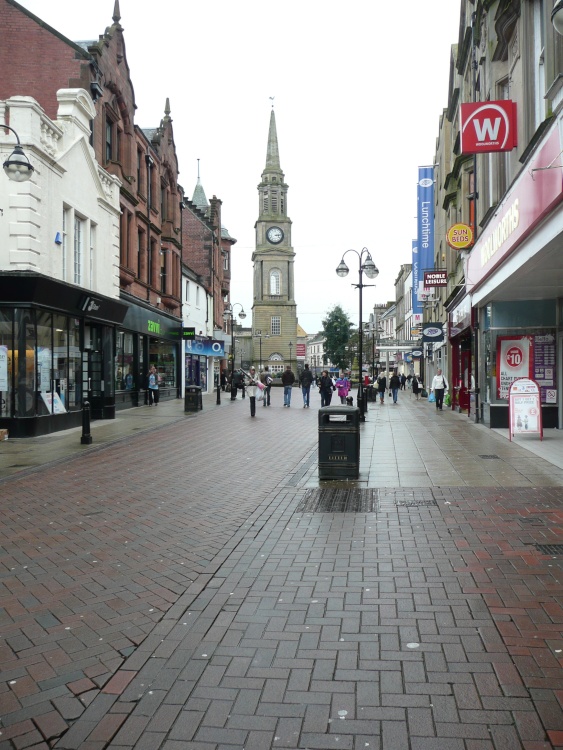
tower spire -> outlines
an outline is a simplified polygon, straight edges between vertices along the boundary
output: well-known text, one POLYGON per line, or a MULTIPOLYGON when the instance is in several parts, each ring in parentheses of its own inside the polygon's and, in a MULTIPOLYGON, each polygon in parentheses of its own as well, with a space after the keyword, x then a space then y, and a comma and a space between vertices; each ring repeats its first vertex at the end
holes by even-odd
POLYGON ((113 15, 112 19, 116 24, 119 23, 121 17, 120 12, 119 0, 115 0, 113 15))
POLYGON ((272 108, 271 113, 268 138, 267 153, 265 170, 274 169, 279 170, 281 169, 280 164, 275 115, 273 108, 272 108))

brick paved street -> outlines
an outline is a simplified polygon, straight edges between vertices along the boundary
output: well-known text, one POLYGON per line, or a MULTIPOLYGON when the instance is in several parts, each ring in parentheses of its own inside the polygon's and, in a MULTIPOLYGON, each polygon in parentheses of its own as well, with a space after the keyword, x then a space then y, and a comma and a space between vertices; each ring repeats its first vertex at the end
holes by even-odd
MULTIPOLYGON (((209 398, 202 413, 183 417, 181 401, 160 405, 159 417, 139 408, 135 428, 123 417, 120 435, 67 458, 53 455, 39 468, 17 472, 0 482, 2 577, 0 581, 1 726, 0 749, 30 748, 178 750, 184 749, 365 748, 372 750, 536 750, 563 747, 563 621, 560 547, 563 542, 563 470, 457 414, 440 412, 402 396, 399 406, 371 407, 361 431, 361 474, 358 482, 321 482, 317 479, 317 410, 303 410, 296 390, 290 411, 281 408, 281 393, 274 392, 274 405, 250 420, 248 399, 216 406, 209 398)), ((52 438, 26 446, 30 454, 52 438)))

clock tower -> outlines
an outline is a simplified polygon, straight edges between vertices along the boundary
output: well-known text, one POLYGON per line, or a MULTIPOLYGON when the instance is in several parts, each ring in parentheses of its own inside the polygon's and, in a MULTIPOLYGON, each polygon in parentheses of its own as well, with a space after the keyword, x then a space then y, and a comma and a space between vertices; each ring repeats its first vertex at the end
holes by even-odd
POLYGON ((297 328, 296 305, 294 297, 294 252, 291 243, 291 221, 287 214, 287 186, 280 165, 275 115, 272 108, 269 129, 266 162, 258 187, 259 199, 259 215, 255 225, 255 249, 252 259, 254 265, 253 288, 253 346, 255 364, 259 366, 259 352, 260 340, 262 350, 261 365, 267 364, 272 372, 282 371, 289 363, 296 374, 296 348, 297 328))

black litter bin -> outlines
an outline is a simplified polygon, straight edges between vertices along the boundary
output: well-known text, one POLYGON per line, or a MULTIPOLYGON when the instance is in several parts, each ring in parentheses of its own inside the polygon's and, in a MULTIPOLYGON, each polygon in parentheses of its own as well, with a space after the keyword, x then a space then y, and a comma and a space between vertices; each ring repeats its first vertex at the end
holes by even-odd
POLYGON ((373 402, 377 401, 377 392, 373 385, 369 385, 368 387, 363 390, 366 395, 367 401, 369 401, 373 402))
POLYGON ((319 409, 319 430, 318 471, 319 479, 357 479, 359 475, 360 443, 359 420, 359 409, 355 407, 343 406, 329 406, 319 409))
POLYGON ((194 412, 203 409, 202 396, 202 387, 191 385, 185 387, 185 412, 194 412))

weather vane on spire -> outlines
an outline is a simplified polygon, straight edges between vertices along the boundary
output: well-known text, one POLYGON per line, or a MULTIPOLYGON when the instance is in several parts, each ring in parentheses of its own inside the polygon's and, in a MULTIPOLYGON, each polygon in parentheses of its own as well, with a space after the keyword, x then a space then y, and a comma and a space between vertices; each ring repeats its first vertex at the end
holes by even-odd
POLYGON ((274 107, 274 101, 275 97, 269 97, 270 101, 271 99, 272 105, 272 110, 274 107))

